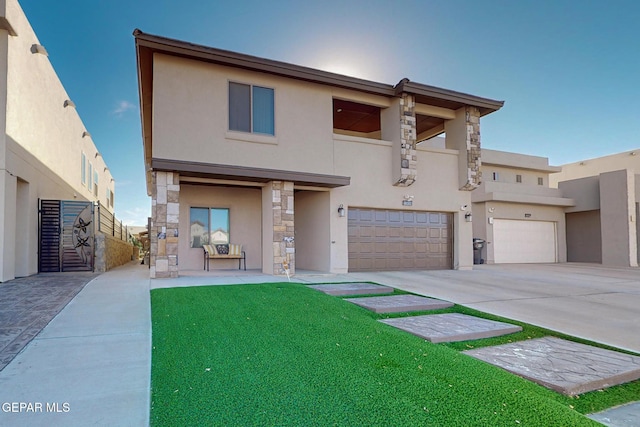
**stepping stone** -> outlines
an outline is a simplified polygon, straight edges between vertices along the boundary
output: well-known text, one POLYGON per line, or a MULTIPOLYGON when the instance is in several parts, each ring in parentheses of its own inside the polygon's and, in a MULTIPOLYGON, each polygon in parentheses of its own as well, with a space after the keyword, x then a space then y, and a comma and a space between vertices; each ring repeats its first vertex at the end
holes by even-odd
POLYGON ((368 283, 344 283, 342 284, 333 284, 307 285, 309 287, 333 296, 354 295, 377 294, 393 293, 394 289, 390 287, 368 283))
POLYGON ((629 427, 636 426, 640 426, 640 401, 639 401, 608 409, 598 413, 586 415, 590 418, 601 423, 602 424, 608 426, 618 426, 622 427, 625 426, 629 427))
POLYGON ((465 351, 464 353, 502 368, 551 389, 567 395, 575 395, 635 380, 640 378, 640 357, 551 337, 545 337, 516 343, 465 351))
POLYGON ((493 321, 472 316, 456 313, 444 314, 428 315, 389 319, 384 319, 380 321, 418 336, 424 338, 433 343, 465 341, 499 336, 521 331, 522 327, 501 322, 493 321))
POLYGON ((434 310, 448 308, 454 305, 450 302, 414 295, 393 295, 391 296, 372 297, 362 298, 351 298, 346 300, 376 313, 391 313, 426 310, 434 310))

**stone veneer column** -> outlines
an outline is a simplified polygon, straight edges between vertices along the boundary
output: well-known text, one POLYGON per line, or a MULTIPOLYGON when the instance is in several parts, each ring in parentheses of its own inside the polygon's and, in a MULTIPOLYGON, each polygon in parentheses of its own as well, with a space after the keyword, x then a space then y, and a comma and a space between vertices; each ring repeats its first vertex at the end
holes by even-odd
POLYGON ((154 171, 152 175, 152 223, 150 233, 150 278, 178 278, 179 206, 179 198, 180 186, 178 173, 154 171))
POLYGON ((288 263, 289 275, 295 274, 295 253, 294 230, 294 199, 293 182, 273 181, 272 186, 273 231, 273 275, 286 275, 285 267, 288 263))
POLYGON ((415 109, 415 99, 413 95, 403 93, 400 102, 400 166, 401 176, 394 185, 396 186, 407 187, 413 184, 417 178, 417 162, 416 141, 417 137, 415 109))
POLYGON ((481 182, 481 173, 480 169, 481 163, 480 121, 480 112, 478 108, 467 106, 465 110, 466 140, 467 150, 467 182, 459 190, 471 191, 479 186, 481 182))

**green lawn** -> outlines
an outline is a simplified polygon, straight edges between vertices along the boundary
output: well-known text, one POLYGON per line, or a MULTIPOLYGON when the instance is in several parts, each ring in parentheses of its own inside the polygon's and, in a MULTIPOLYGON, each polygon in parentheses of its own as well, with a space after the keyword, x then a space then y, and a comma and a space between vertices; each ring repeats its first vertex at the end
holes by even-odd
MULTIPOLYGON (((631 400, 640 393, 640 381, 574 398, 566 397, 460 353, 460 349, 482 345, 483 340, 451 345, 435 345, 377 321, 382 317, 335 297, 328 296, 295 283, 266 284, 160 289, 151 292, 153 332, 151 424, 155 426, 176 425, 272 426, 276 425, 323 426, 335 425, 382 426, 436 425, 449 426, 515 426, 519 425, 564 426, 599 425, 580 414, 631 400)), ((538 328, 526 326, 519 339, 540 333, 538 328)))

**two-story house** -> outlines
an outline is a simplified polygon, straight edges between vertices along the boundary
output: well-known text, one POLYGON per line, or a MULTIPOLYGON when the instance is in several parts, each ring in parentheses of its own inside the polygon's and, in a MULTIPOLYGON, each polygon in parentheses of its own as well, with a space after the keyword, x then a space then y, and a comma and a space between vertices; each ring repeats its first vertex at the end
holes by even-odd
MULTIPOLYGON (((297 269, 339 273, 350 271, 418 269, 470 269, 473 263, 472 224, 464 217, 471 211, 471 193, 480 183, 480 118, 501 108, 503 102, 421 84, 404 79, 396 85, 384 84, 134 31, 135 38, 147 189, 152 198, 151 277, 176 277, 180 271, 203 269, 203 243, 216 239, 243 245, 249 268, 276 275, 297 269), (434 147, 425 141, 444 133, 444 147, 434 147)), ((219 260, 210 268, 234 268, 234 261, 219 260)))
POLYGON ((20 6, 16 0, 0 0, 0 282, 37 273, 39 248, 38 221, 39 199, 73 200, 99 202, 109 210, 113 209, 114 181, 109 170, 77 112, 74 103, 65 90, 49 60, 47 50, 39 41, 20 6))
POLYGON ((547 158, 537 156, 483 149, 481 170, 483 178, 482 184, 472 192, 473 212, 473 236, 485 240, 485 247, 482 252, 482 259, 488 263, 554 263, 567 261, 565 209, 574 205, 574 200, 565 196, 561 190, 549 187, 549 175, 561 171, 560 167, 549 165, 547 158))

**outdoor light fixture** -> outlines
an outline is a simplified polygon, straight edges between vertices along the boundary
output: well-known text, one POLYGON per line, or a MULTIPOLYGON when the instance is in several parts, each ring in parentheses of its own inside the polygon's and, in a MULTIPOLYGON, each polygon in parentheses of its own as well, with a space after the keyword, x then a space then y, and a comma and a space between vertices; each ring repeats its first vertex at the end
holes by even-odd
POLYGON ((82 135, 82 138, 89 137, 91 137, 91 135, 88 131, 84 131, 82 135))
POLYGON ((48 56, 48 53, 44 47, 44 46, 37 44, 33 44, 30 49, 33 54, 44 54, 42 55, 48 56))
POLYGON ((466 214, 465 212, 465 221, 468 222, 472 222, 472 216, 471 212, 467 212, 466 214))
POLYGON ((99 155, 100 156, 102 155, 98 152, 96 152, 95 157, 96 159, 99 155))
POLYGON ((76 106, 74 102, 70 100, 65 100, 63 104, 64 107, 73 107, 75 108, 76 106))
POLYGON ((343 206, 343 204, 340 204, 338 208, 338 213, 340 217, 344 217, 345 215, 345 210, 343 206))

